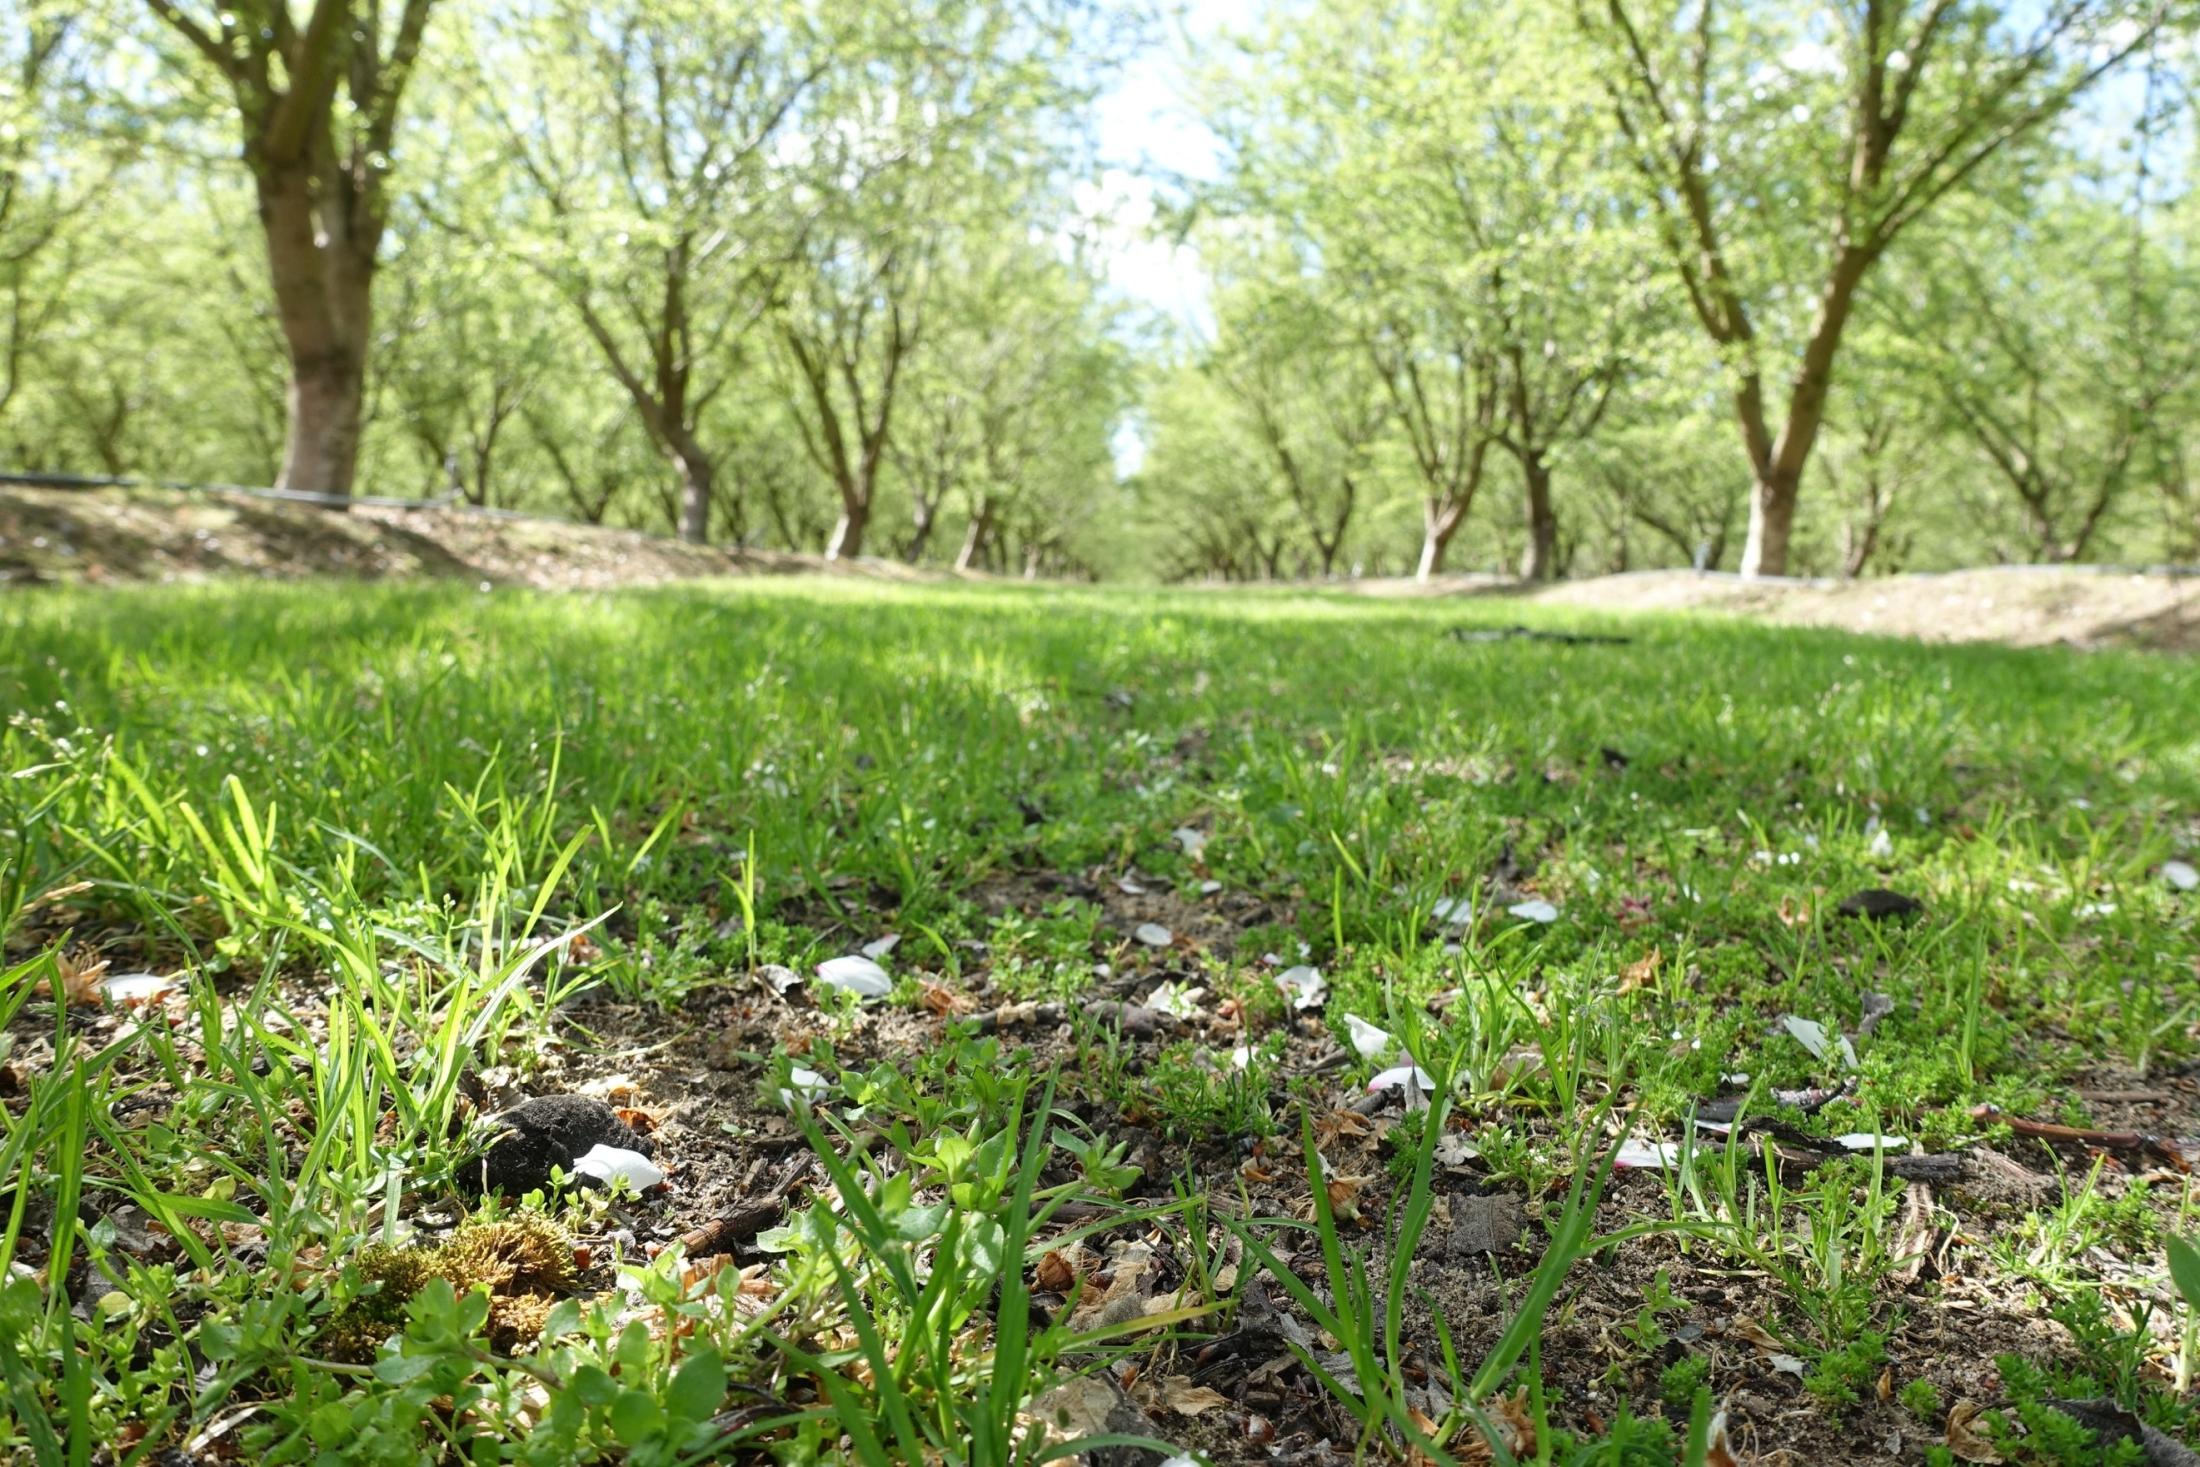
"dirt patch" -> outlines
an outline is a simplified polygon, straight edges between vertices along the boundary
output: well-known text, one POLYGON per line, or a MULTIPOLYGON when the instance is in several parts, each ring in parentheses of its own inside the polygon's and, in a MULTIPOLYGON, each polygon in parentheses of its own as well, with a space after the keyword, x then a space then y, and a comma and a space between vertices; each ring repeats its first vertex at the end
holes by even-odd
POLYGON ((1998 642, 2014 645, 2126 646, 2165 650, 2200 650, 2200 575, 2075 568, 2013 567, 1856 580, 1746 581, 1731 575, 1675 571, 1640 572, 1532 588, 1488 576, 1445 577, 1425 585, 1403 580, 1364 581, 1345 587, 1355 594, 1383 597, 1478 596, 1614 612, 1710 611, 1790 624, 1953 642, 1998 642))
POLYGON ((169 582, 235 578, 286 580, 439 578, 548 589, 599 589, 722 576, 831 573, 900 580, 934 580, 934 574, 875 560, 827 564, 822 557, 694 545, 638 531, 549 520, 505 518, 446 508, 397 509, 362 505, 346 512, 235 493, 141 489, 73 491, 0 486, 0 584, 169 582))

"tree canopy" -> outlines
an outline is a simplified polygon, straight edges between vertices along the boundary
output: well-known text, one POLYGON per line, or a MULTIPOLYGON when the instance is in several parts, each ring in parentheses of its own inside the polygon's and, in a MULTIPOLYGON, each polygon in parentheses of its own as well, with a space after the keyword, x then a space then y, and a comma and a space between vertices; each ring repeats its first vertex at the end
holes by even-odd
POLYGON ((1092 206, 1107 157, 1094 100, 1173 44, 1145 11, 1060 0, 396 0, 113 0, 91 7, 27 0, 0 19, 0 471, 130 475, 464 501, 734 543, 1020 574, 1246 579, 1487 571, 1536 579, 1665 565, 1851 575, 1992 561, 2181 561, 2200 556, 2200 289, 2195 272, 2193 7, 2173 0, 1538 0, 1273 2, 1244 30, 1177 60, 1217 164, 1145 177, 1155 233, 1195 274, 1190 315, 1173 315, 1108 283, 1126 228, 1092 206))

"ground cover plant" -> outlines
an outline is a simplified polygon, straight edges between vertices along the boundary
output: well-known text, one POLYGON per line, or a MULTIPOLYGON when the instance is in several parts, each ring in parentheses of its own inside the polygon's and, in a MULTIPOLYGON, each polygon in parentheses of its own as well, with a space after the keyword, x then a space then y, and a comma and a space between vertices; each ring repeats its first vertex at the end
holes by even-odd
POLYGON ((834 1461, 1991 1462, 2161 1461, 2200 1432, 2189 1398, 2200 1287, 2187 1168, 2199 1131, 2200 667, 2168 657, 1940 647, 1688 620, 1581 621, 1453 603, 800 583, 556 596, 424 586, 227 587, 28 595, 0 603, 0 755, 0 1451, 41 1462, 834 1461), (548 1096, 582 1097, 544 1144, 538 1184, 513 1182, 509 1113, 548 1096))

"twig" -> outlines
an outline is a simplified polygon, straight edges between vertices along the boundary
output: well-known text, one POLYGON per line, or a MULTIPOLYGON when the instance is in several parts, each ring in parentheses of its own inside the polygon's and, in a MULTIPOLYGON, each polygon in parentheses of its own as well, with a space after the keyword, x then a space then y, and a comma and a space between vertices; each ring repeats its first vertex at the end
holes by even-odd
POLYGON ((2045 1140, 2057 1140, 2105 1148, 2149 1153, 2182 1170, 2189 1170, 2189 1164, 2182 1148, 2174 1142, 2154 1133, 2095 1130, 2033 1121, 2009 1115, 1990 1103, 1973 1107, 1969 1115, 1975 1120, 2001 1122, 2017 1134, 2045 1140))
POLYGON ((813 1158, 807 1154, 798 1158, 766 1195, 684 1233, 679 1241, 689 1258, 707 1257, 730 1252, 736 1243, 747 1240, 780 1220, 786 1213, 788 1195, 793 1186, 811 1167, 813 1158))

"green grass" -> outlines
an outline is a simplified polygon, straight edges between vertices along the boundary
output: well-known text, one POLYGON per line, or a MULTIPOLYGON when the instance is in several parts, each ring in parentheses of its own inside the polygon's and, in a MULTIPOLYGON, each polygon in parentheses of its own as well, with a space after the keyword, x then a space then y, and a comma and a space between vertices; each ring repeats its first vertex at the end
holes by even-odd
MULTIPOLYGON (((2082 1122, 2072 1081, 2102 1064, 2144 1074, 2191 1059, 2200 1022, 2199 903, 2155 874, 2200 841, 2200 664, 2166 658, 1923 646, 1724 622, 1636 621, 1630 646, 1457 643, 1444 628, 1516 619, 1517 606, 791 583, 560 597, 374 585, 35 593, 0 600, 0 1020, 0 1387, 0 1452, 138 1461, 218 1427, 267 1462, 467 1460, 680 1462, 749 1449, 783 1460, 1037 1459, 1046 1439, 1018 1427, 1033 1390, 1128 1359, 1152 1375, 1231 1327, 1243 1276, 1135 1333, 1022 1322, 1026 1270, 1062 1233, 1050 1210, 1127 1189, 1106 1132, 1134 1112, 1165 1152, 1134 1192, 1150 1212, 1217 1136, 1290 1158, 1368 1063, 1311 1082, 1290 1074, 1263 954, 1319 966, 1337 1040, 1347 1011, 1376 1021, 1454 1082, 1437 1121, 1396 1131, 1365 1239, 1311 1208, 1327 1259, 1301 1277, 1357 1374, 1334 1392, 1371 1457, 1462 1445, 1501 1386, 1542 1423, 1531 1460, 1677 1460, 1702 1438, 1701 1374, 1656 1320, 1614 1372, 1633 1413, 1586 1423, 1543 1387, 1576 1296, 1563 1264, 1633 1249, 1676 1271, 1750 1269, 1778 1294, 1770 1329, 1809 1365, 1812 1406, 1836 1424, 1867 1408, 1882 1339, 1933 1302, 1893 1287, 1901 1190, 1868 1156, 1797 1178, 1709 1142, 1592 1237, 1597 1168, 1623 1128, 1666 1140, 1737 1072, 1756 1095, 1844 1078, 1778 1026, 1790 1014, 1854 1035, 1867 991, 1897 1000, 1858 1053, 1853 1093, 1793 1125, 1818 1135, 1877 1129, 1944 1150, 1980 1137, 1970 1107, 2082 1122), (1171 959, 1256 1028, 1244 1071, 1196 1029, 1156 1049, 1083 1028, 1058 1075, 1005 1032, 844 1071, 830 1055, 871 1020, 831 1009, 808 1058, 864 1115, 815 1131, 839 1204, 800 1212, 758 1287, 629 1253, 622 1291, 570 1297, 517 1355, 489 1343, 485 1296, 424 1287, 377 1359, 315 1365, 330 1318, 374 1285, 356 1265, 425 1207, 454 1213, 470 1071, 528 1066, 583 992, 677 1015, 767 963, 805 968, 895 931, 893 1005, 921 1013, 925 989, 1059 999, 1154 960, 1093 892, 1133 869, 1151 886, 1257 898, 1263 917, 1171 959), (1384 1247, 1426 1223, 1428 1146, 1445 1130, 1473 1142, 1487 1184, 1518 1190, 1560 1265, 1501 1267, 1510 1327, 1482 1354, 1422 1323, 1426 1300, 1384 1247), (90 1022, 33 990, 94 959, 186 980, 161 1022, 90 1022), (1923 918, 1878 926, 1834 916, 1839 897, 1878 884, 1922 898, 1923 918), (1407 1384, 1456 1349, 1457 1410, 1409 1414, 1407 1384), (125 1204, 176 1240, 158 1264, 116 1242, 125 1204), (1044 873, 1064 880, 1003 916, 985 899, 1044 873), (1480 920, 1456 932, 1431 915, 1448 898, 1473 897, 1480 920), (1526 893, 1561 908, 1548 926, 1504 915, 1526 893)), ((2168 1236, 2192 1231, 2181 1186, 2102 1184, 2078 1166, 2057 1201, 1998 1221, 1975 1255, 2016 1312, 2072 1309, 2063 1362, 2177 1429, 2194 1332, 2162 1262, 2168 1236), (2154 1316, 2132 1325, 2133 1276, 2103 1272, 2103 1250, 2158 1286, 2154 1316)), ((1189 1186, 1163 1225, 1258 1256, 1292 1231, 1189 1186)), ((1939 1409, 1925 1360, 1896 1358, 1903 1402, 1939 1409)), ((547 1203, 562 1227, 600 1233, 602 1198, 547 1203)), ((760 1093, 784 1083, 785 1048, 755 1060, 760 1093)))

